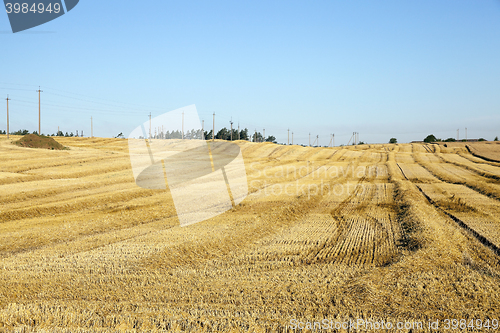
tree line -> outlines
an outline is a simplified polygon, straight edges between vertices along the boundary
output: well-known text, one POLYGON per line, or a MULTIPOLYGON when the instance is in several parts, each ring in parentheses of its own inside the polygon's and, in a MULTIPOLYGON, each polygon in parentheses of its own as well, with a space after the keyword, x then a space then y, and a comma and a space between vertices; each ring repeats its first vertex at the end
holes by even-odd
MULTIPOLYGON (((230 141, 241 140, 256 142, 270 142, 277 143, 275 137, 271 135, 265 138, 263 136, 260 132, 256 132, 252 135, 247 128, 238 131, 237 129, 228 129, 224 127, 215 134, 215 139, 230 141)), ((156 132, 151 134, 152 139, 195 139, 200 140, 204 138, 206 140, 212 140, 213 136, 213 130, 208 131, 196 130, 192 129, 184 132, 184 135, 180 130, 161 132, 156 132)), ((123 137, 122 132, 116 137, 123 137)), ((145 139, 141 135, 140 139, 145 139)))
MULTIPOLYGON (((68 133, 69 132, 64 133, 61 131, 57 132, 57 134, 48 135, 46 136, 56 137, 54 136, 64 137, 74 137, 79 135, 72 133, 74 132, 68 133)), ((30 134, 30 133, 28 130, 24 129, 23 130, 19 130, 14 132, 10 132, 10 135, 17 135, 22 136, 30 134)), ((0 134, 4 134, 5 135, 7 134, 6 130, 0 130, 0 134)), ((37 131, 34 131, 31 134, 39 135, 37 131)), ((45 136, 42 132, 41 136, 45 136)))

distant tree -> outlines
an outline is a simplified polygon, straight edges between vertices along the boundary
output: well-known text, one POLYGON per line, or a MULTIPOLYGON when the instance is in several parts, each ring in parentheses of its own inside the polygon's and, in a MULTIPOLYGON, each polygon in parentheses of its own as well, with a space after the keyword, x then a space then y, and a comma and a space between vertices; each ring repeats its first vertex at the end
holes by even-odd
POLYGON ((69 135, 67 131, 64 136, 67 137, 71 136, 69 135))
POLYGON ((223 127, 225 128, 220 129, 217 133, 215 137, 216 139, 225 140, 230 140, 230 132, 227 128, 223 127))
POLYGON ((211 140, 212 138, 212 130, 208 131, 210 132, 205 131, 204 134, 205 140, 211 140))
POLYGON ((252 136, 252 142, 263 142, 263 137, 261 133, 259 132, 255 132, 257 133, 253 132, 255 133, 252 136))
POLYGON ((447 138, 449 139, 444 140, 444 142, 456 142, 456 139, 452 138, 447 138))
MULTIPOLYGON (((497 135, 494 139, 494 141, 498 141, 498 137, 497 135)), ((5 135, 5 130, 4 133, 5 135)))
POLYGON ((428 135, 424 140, 424 142, 429 143, 438 141, 434 135, 432 134, 428 135))
MULTIPOLYGON (((236 129, 232 129, 232 138, 233 142, 234 140, 238 140, 238 130, 236 129)), ((231 139, 231 134, 230 136, 231 139)), ((231 131, 229 132, 231 133, 231 131)))
POLYGON ((25 129, 26 130, 19 130, 15 132, 10 133, 13 135, 25 135, 29 134, 29 131, 25 129))
POLYGON ((276 138, 273 136, 268 136, 265 140, 266 142, 270 142, 277 143, 276 138))
POLYGON ((390 139, 389 143, 393 144, 397 143, 397 139, 393 137, 393 138, 390 139))
POLYGON ((63 132, 59 130, 57 133, 57 136, 64 136, 64 133, 63 132))
POLYGON ((483 138, 479 138, 478 141, 487 141, 483 138))
MULTIPOLYGON (((357 144, 360 145, 362 145, 367 144, 365 142, 361 141, 357 144)), ((325 146, 323 147, 327 147, 329 146, 325 146)))
POLYGON ((6 131, 0 130, 0 134, 6 134, 6 131))
POLYGON ((244 130, 240 130, 240 140, 249 140, 249 137, 248 130, 246 127, 244 130))
POLYGON ((37 135, 38 135, 38 132, 37 131, 33 131, 32 134, 37 135))

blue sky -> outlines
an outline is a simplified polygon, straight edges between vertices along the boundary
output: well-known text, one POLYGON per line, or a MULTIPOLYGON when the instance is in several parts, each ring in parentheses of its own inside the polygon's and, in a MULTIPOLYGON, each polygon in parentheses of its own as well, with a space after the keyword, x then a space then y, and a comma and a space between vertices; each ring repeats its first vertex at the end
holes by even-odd
MULTIPOLYGON (((361 140, 369 143, 386 142, 393 136, 400 142, 423 139, 430 132, 441 138, 455 137, 458 128, 462 137, 467 126, 469 138, 484 137, 491 140, 500 133, 500 0, 468 1, 202 1, 104 1, 82 0, 71 12, 51 22, 24 32, 12 34, 6 14, 0 14, 0 96, 3 100, 10 94, 11 130, 25 128, 32 131, 38 128, 38 97, 35 91, 40 84, 42 91, 42 132, 83 130, 90 135, 90 116, 94 118, 94 136, 112 137, 123 131, 125 135, 147 119, 150 111, 153 116, 195 103, 202 119, 211 124, 212 112, 216 112, 216 128, 229 127, 230 119, 251 131, 266 129, 266 134, 276 136, 280 142, 287 142, 287 128, 294 132, 295 143, 308 143, 308 133, 320 136, 320 144, 328 145, 330 133, 335 133, 336 144, 346 144, 355 130, 361 140)), ((5 101, 0 103, 0 129, 6 128, 5 101)))

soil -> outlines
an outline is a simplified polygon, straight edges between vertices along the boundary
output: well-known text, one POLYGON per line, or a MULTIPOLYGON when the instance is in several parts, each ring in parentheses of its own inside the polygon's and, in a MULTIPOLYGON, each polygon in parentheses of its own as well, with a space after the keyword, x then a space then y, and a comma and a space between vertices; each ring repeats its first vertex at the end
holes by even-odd
POLYGON ((59 143, 51 137, 36 135, 38 134, 29 134, 24 136, 20 140, 13 142, 17 145, 22 147, 35 148, 55 150, 60 150, 69 149, 59 143))

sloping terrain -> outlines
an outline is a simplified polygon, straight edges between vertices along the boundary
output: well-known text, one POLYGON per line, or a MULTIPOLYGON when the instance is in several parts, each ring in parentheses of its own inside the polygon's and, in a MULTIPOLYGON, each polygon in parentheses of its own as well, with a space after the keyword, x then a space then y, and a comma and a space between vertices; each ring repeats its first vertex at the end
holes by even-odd
MULTIPOLYGON (((239 142, 245 160, 250 194, 242 203, 223 214, 200 223, 180 228, 170 191, 148 190, 136 186, 132 173, 126 139, 60 138, 59 142, 71 150, 42 150, 17 147, 0 135, 0 331, 91 332, 179 331, 290 332, 292 320, 307 321, 363 319, 390 322, 426 322, 450 318, 491 320, 500 318, 500 257, 497 250, 500 245, 500 166, 471 155, 465 148, 455 149, 423 144, 375 145, 354 147, 320 148, 239 142)), ((397 332, 416 331, 409 328, 397 332)))

